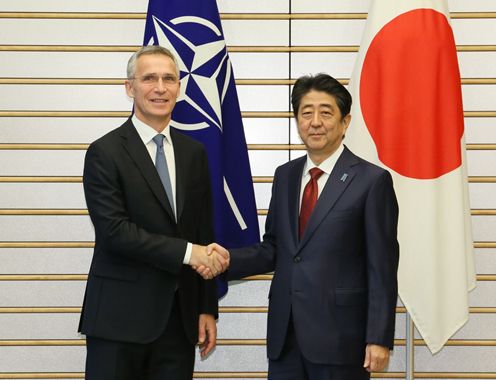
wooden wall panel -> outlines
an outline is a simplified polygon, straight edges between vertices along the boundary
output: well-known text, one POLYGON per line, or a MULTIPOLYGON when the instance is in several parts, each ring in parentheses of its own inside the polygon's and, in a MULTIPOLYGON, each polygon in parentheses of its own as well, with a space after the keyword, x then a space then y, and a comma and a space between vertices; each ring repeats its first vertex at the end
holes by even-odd
MULTIPOLYGON (((84 343, 76 331, 87 271, 91 257, 93 230, 85 209, 81 180, 85 145, 119 125, 129 113, 131 105, 122 88, 127 60, 135 45, 141 44, 147 0, 120 0, 104 1, 21 0, 0 4, 0 163, 0 358, 0 378, 84 378, 84 343), (46 146, 32 144, 60 144, 46 146)), ((350 77, 370 0, 337 1, 317 0, 256 0, 244 1, 218 0, 237 83, 255 186, 261 233, 266 218, 264 214, 269 202, 272 176, 276 167, 290 159, 303 155, 289 104, 290 86, 299 75, 325 71, 347 83, 350 77)), ((478 287, 470 296, 471 318, 438 355, 432 357, 418 335, 415 356, 415 367, 419 378, 496 379, 496 211, 496 8, 493 0, 450 0, 463 87, 470 194, 472 205, 478 287)), ((231 283, 229 294, 222 300, 219 324, 220 345, 207 361, 197 360, 196 378, 265 378, 267 367, 264 342, 269 279, 231 283)), ((398 340, 388 374, 374 374, 374 378, 405 378, 405 315, 399 300, 396 336, 398 340)))

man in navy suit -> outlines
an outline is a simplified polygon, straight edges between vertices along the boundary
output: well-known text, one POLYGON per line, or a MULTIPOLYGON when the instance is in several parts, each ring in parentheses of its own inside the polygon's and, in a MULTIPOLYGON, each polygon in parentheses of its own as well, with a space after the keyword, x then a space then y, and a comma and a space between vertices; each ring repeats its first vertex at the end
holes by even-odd
POLYGON ((383 370, 387 366, 394 339, 395 309, 397 298, 397 270, 399 255, 397 236, 398 207, 390 173, 354 155, 342 142, 350 122, 351 95, 336 79, 324 74, 298 78, 292 92, 292 103, 300 137, 307 149, 307 155, 280 166, 275 173, 271 199, 263 242, 253 247, 231 250, 231 262, 228 274, 229 279, 238 279, 245 276, 275 271, 270 290, 267 335, 270 380, 354 380, 369 379, 370 372, 383 370))
POLYGON ((134 115, 121 126, 91 144, 86 155, 83 179, 85 195, 90 217, 95 228, 95 249, 89 274, 79 329, 87 338, 86 380, 191 380, 193 373, 195 344, 200 341, 202 357, 215 347, 218 307, 215 283, 201 278, 192 268, 199 265, 209 267, 208 279, 222 270, 228 265, 227 251, 223 256, 208 256, 205 246, 213 241, 212 203, 207 156, 202 145, 170 127, 171 114, 180 90, 179 69, 175 58, 169 50, 159 46, 147 46, 134 53, 127 64, 126 94, 134 100, 134 115))

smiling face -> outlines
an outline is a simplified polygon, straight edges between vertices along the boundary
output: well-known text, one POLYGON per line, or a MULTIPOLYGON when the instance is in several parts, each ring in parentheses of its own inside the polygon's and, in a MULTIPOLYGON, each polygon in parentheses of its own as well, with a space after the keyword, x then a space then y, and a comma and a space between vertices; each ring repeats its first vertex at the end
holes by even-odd
POLYGON ((351 115, 349 114, 343 117, 334 97, 326 92, 311 90, 302 97, 299 107, 296 119, 300 137, 307 149, 309 156, 315 164, 319 164, 335 152, 340 145, 350 121, 351 115))
POLYGON ((173 110, 180 92, 180 82, 177 76, 177 70, 174 61, 170 58, 162 54, 144 54, 139 57, 136 62, 136 68, 132 79, 127 79, 125 83, 127 95, 134 98, 134 111, 138 119, 149 125, 159 132, 161 132, 171 119, 171 114, 173 110))

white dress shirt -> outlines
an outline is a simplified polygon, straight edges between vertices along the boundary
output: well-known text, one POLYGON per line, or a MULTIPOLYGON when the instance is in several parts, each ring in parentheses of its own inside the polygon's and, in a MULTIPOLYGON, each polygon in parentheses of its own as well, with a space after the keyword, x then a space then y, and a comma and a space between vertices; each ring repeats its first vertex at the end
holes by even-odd
POLYGON ((317 182, 318 186, 318 197, 319 197, 337 161, 344 150, 344 145, 341 143, 337 150, 332 154, 319 165, 316 165, 310 158, 307 153, 307 159, 303 171, 300 190, 299 209, 301 209, 301 205, 304 189, 307 183, 310 181, 311 177, 309 172, 312 168, 317 167, 321 169, 323 173, 320 177, 317 182))
MULTIPOLYGON (((177 210, 176 195, 176 171, 174 149, 170 133, 170 127, 167 125, 161 133, 165 137, 163 141, 163 146, 168 170, 172 189, 173 200, 171 200, 174 204, 173 210, 177 210)), ((158 134, 156 130, 146 124, 137 118, 135 114, 132 117, 132 122, 145 146, 146 147, 155 166, 157 146, 153 140, 154 137, 158 134)), ((183 263, 188 264, 191 258, 192 244, 188 242, 183 263)), ((176 217, 176 222, 177 220, 177 214, 176 217)))

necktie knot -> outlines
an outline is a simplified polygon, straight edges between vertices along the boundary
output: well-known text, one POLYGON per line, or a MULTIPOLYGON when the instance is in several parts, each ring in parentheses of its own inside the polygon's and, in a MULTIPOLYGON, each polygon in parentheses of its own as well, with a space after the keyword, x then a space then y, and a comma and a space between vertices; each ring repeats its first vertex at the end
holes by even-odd
POLYGON ((165 136, 161 134, 157 134, 153 139, 154 143, 156 144, 159 149, 163 148, 163 141, 165 137, 165 136))
POLYGON ((310 170, 309 172, 312 179, 313 180, 318 180, 323 173, 324 173, 320 168, 316 167, 315 167, 311 169, 310 170))

